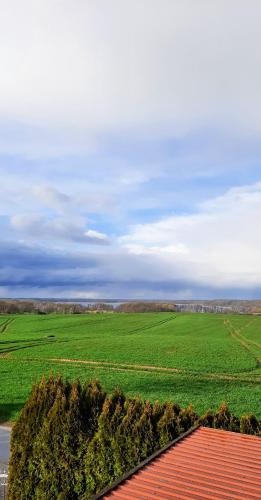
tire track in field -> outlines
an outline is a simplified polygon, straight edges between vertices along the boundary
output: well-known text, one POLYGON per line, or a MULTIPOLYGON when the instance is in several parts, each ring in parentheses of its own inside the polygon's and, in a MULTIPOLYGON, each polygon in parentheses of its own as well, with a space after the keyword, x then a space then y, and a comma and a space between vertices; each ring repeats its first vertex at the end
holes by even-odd
MULTIPOLYGON (((261 350, 261 344, 260 344, 257 342, 247 338, 242 335, 242 336, 248 344, 252 344, 257 347, 257 348, 261 350)), ((249 328, 249 326, 255 322, 256 322, 256 318, 254 318, 245 325, 238 329, 239 334, 247 328, 249 328)))
POLYGON ((37 331, 40 332, 44 332, 58 330, 70 329, 74 327, 82 326, 87 325, 94 325, 94 324, 106 322, 114 318, 112 314, 110 317, 99 319, 83 321, 79 321, 74 323, 71 323, 66 325, 44 328, 37 331))
MULTIPOLYGON (((62 325, 51 327, 49 327, 38 330, 38 332, 42 332, 42 333, 50 331, 59 330, 63 331, 65 329, 70 329, 74 327, 99 324, 110 321, 110 320, 115 319, 115 315, 111 313, 110 317, 103 318, 99 319, 81 321, 61 326, 62 325)), ((150 329, 173 320, 178 317, 175 315, 156 322, 150 323, 144 326, 140 326, 131 330, 122 331, 120 330, 116 332, 119 334, 128 334, 137 333, 145 330, 150 329)))
POLYGON ((251 324, 254 320, 250 321, 248 324, 243 327, 239 328, 241 329, 236 329, 233 325, 230 320, 224 320, 224 324, 228 330, 230 334, 247 352, 251 354, 251 355, 255 360, 256 364, 256 368, 259 368, 261 365, 261 358, 257 356, 253 353, 249 344, 250 343, 256 346, 261 350, 261 346, 257 343, 253 341, 249 341, 246 337, 243 336, 241 332, 251 324))
MULTIPOLYGON (((5 356, 15 351, 19 350, 30 349, 39 345, 43 345, 50 342, 43 341, 43 339, 38 339, 33 343, 30 341, 23 346, 14 346, 2 347, 0 350, 0 357, 5 356)), ((175 319, 178 316, 172 316, 156 322, 154 322, 149 324, 126 332, 116 332, 118 333, 122 333, 126 334, 137 333, 137 332, 147 330, 166 323, 175 319)), ((9 326, 15 319, 9 319, 4 322, 0 327, 0 334, 1 333, 6 330, 9 326), (2 325, 2 332, 1 330, 2 325)), ((94 324, 92 323, 99 323, 112 318, 108 318, 89 322, 88 323, 94 324)), ((66 325, 67 328, 71 328, 73 325, 66 325)), ((51 342, 56 344, 57 340, 52 340, 51 342)), ((64 340, 63 342, 67 342, 70 340, 64 340)), ((44 329, 45 332, 50 329, 44 329)), ((54 328, 49 330, 54 330, 54 328)), ((84 322, 85 325, 87 322, 84 322)))
POLYGON ((259 349, 261 350, 261 345, 258 343, 252 340, 248 339, 247 338, 247 342, 252 345, 253 345, 259 349))
POLYGON ((225 325, 230 327, 230 333, 237 337, 237 339, 241 341, 242 346, 244 347, 253 354, 250 349, 249 343, 250 344, 252 344, 261 349, 261 345, 256 342, 249 339, 244 336, 243 336, 241 332, 243 331, 252 324, 255 320, 253 320, 248 323, 244 326, 240 328, 236 329, 233 325, 230 320, 224 321, 225 325))
POLYGON ((9 326, 16 320, 13 318, 9 319, 8 319, 3 322, 0 326, 0 333, 4 333, 8 330, 9 326))
POLYGON ((0 323, 0 334, 1 332, 2 326, 4 326, 4 325, 6 321, 7 320, 1 322, 3 323, 0 323))
POLYGON ((0 325, 0 333, 2 333, 4 331, 5 327, 5 326, 9 321, 9 319, 7 319, 3 321, 0 325))
MULTIPOLYGON (((29 357, 31 358, 19 358, 20 361, 33 362, 49 362, 57 364, 65 364, 84 365, 90 367, 94 367, 103 369, 107 368, 114 371, 139 372, 143 373, 146 372, 155 374, 156 373, 163 373, 171 375, 177 374, 195 376, 207 380, 238 381, 248 383, 257 383, 261 382, 261 377, 249 378, 237 375, 217 373, 201 372, 183 369, 164 367, 149 365, 130 364, 89 360, 85 360, 62 358, 41 358, 37 357, 35 358, 29 357)), ((19 359, 14 357, 8 357, 9 361, 11 359, 19 359)))
POLYGON ((146 326, 141 326, 132 330, 129 330, 122 333, 129 334, 136 333, 151 329, 157 326, 159 326, 169 322, 172 321, 178 317, 175 315, 153 323, 151 323, 146 326))

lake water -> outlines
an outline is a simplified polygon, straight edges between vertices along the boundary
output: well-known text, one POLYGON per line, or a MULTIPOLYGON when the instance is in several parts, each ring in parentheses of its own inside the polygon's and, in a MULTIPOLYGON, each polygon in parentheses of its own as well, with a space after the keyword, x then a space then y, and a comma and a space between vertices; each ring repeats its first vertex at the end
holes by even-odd
POLYGON ((79 304, 83 306, 93 306, 96 304, 105 304, 113 307, 114 308, 124 303, 126 303, 126 301, 124 302, 116 302, 98 301, 100 300, 94 301, 96 300, 91 301, 85 300, 87 301, 68 301, 58 300, 56 301, 52 300, 52 302, 57 303, 79 304))

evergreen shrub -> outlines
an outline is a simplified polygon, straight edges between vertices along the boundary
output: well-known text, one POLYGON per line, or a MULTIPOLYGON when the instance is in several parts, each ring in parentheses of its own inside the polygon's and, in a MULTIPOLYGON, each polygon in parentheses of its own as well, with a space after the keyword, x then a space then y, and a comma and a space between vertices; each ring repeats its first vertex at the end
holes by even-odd
POLYGON ((72 500, 76 499, 87 500, 144 460, 156 451, 198 423, 205 426, 250 434, 261 435, 261 422, 253 415, 246 415, 239 418, 232 414, 224 402, 214 414, 210 409, 200 418, 190 404, 186 409, 171 402, 164 403, 144 401, 139 397, 134 398, 126 397, 117 387, 111 395, 107 395, 96 379, 83 385, 78 381, 73 383, 51 376, 47 381, 44 377, 39 384, 34 386, 31 393, 14 426, 11 441, 11 454, 9 472, 9 500, 57 500, 72 500))

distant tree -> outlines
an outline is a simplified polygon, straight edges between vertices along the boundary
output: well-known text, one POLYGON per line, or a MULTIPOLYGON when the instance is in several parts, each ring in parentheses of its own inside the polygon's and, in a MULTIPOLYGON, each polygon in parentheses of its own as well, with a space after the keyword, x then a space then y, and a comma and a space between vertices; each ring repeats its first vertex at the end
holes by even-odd
POLYGON ((145 301, 143 302, 129 302, 121 304, 115 308, 116 313, 117 312, 134 313, 157 312, 173 312, 177 310, 176 305, 172 303, 150 302, 145 301))

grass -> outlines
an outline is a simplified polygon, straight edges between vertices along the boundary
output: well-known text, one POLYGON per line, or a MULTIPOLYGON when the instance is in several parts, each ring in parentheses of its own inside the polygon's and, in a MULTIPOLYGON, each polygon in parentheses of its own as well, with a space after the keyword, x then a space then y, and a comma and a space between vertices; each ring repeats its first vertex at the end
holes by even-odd
POLYGON ((10 421, 15 419, 19 410, 28 396, 32 383, 38 381, 43 373, 48 375, 51 370, 71 379, 79 378, 83 380, 95 377, 99 379, 109 392, 117 384, 128 394, 133 395, 139 394, 144 398, 175 401, 182 405, 192 403, 198 412, 202 412, 210 407, 215 409, 223 400, 227 401, 232 411, 239 415, 246 412, 253 412, 260 417, 260 383, 261 379, 260 360, 261 317, 200 314, 151 313, 145 314, 117 314, 105 313, 84 315, 17 315, 0 317, 0 375, 1 379, 0 400, 0 421, 10 421))

